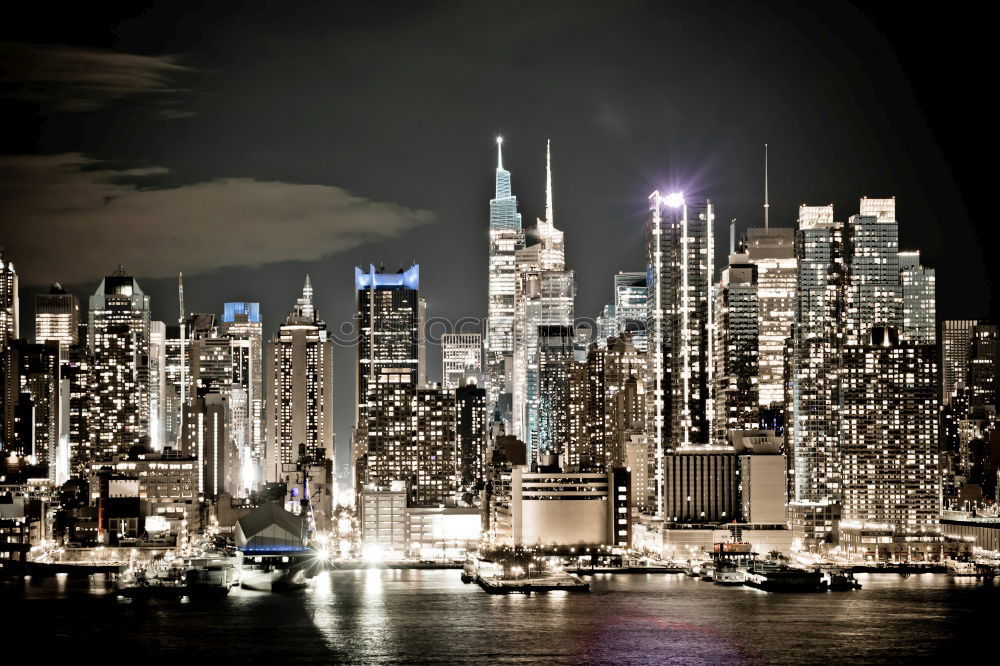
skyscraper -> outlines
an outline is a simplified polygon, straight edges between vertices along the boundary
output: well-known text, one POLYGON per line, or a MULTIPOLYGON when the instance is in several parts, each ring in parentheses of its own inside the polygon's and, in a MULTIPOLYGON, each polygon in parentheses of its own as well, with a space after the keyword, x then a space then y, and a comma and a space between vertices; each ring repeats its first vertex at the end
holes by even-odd
POLYGON ((105 460, 116 454, 126 454, 131 447, 146 441, 149 423, 149 361, 150 299, 141 289, 135 279, 127 274, 123 266, 119 265, 112 275, 105 277, 90 299, 88 314, 88 336, 93 358, 90 388, 89 432, 92 440, 92 455, 99 460, 105 460))
POLYGON ((977 323, 973 328, 970 344, 966 385, 969 393, 969 412, 983 412, 996 414, 997 409, 1000 405, 1000 382, 998 382, 998 371, 1000 371, 1000 327, 991 324, 977 323))
POLYGON ((935 275, 935 270, 921 265, 919 251, 899 252, 899 265, 903 304, 903 315, 901 333, 904 339, 920 345, 934 345, 937 341, 935 275))
MULTIPOLYGON (((419 264, 405 270, 401 269, 396 273, 377 272, 372 265, 367 273, 355 267, 356 312, 357 334, 356 346, 357 356, 355 393, 356 399, 356 416, 352 457, 356 466, 369 448, 367 428, 369 424, 368 409, 372 403, 371 386, 379 381, 382 368, 409 368, 414 371, 413 382, 417 385, 421 371, 420 362, 422 305, 419 296, 419 264)), ((355 480, 359 482, 365 476, 363 470, 356 470, 355 480)))
POLYGON ((68 352, 69 346, 77 343, 79 323, 79 301, 75 295, 67 293, 59 283, 55 283, 46 294, 38 294, 35 298, 35 341, 40 344, 52 340, 57 340, 64 355, 68 352))
POLYGON ((795 299, 798 267, 794 249, 795 230, 791 228, 749 228, 747 232, 746 249, 750 263, 756 266, 758 291, 759 315, 759 375, 758 390, 759 404, 763 407, 784 403, 784 356, 786 339, 791 336, 795 313, 795 299))
POLYGON ((530 435, 532 449, 539 454, 558 454, 566 449, 570 437, 567 404, 569 389, 569 367, 573 360, 574 328, 569 325, 540 325, 537 330, 537 390, 531 398, 537 401, 537 432, 530 435))
POLYGON ((481 387, 471 378, 455 390, 456 412, 456 431, 458 444, 459 470, 463 489, 481 489, 485 480, 485 467, 487 420, 486 390, 481 387))
POLYGON ((262 354, 262 327, 259 303, 253 302, 226 302, 219 333, 229 339, 233 362, 233 385, 244 392, 244 400, 234 400, 231 405, 233 416, 233 437, 242 460, 244 485, 253 486, 263 460, 264 436, 264 408, 262 354))
POLYGON ((980 322, 973 320, 944 320, 942 324, 942 403, 950 406, 959 388, 967 386, 968 367, 974 327, 980 322))
POLYGON ((648 319, 647 299, 648 300, 646 276, 645 272, 629 272, 621 271, 614 275, 614 305, 613 314, 616 324, 615 336, 628 332, 633 346, 639 353, 646 353, 647 349, 646 327, 648 319))
POLYGON ((845 255, 849 258, 850 268, 846 294, 846 313, 847 317, 846 340, 848 344, 862 344, 869 338, 871 326, 887 326, 902 328, 903 302, 899 266, 898 229, 895 213, 895 200, 861 198, 860 213, 849 218, 844 239, 845 255))
POLYGON ((529 456, 537 456, 541 448, 540 435, 539 331, 542 326, 559 326, 572 327, 574 321, 575 273, 565 269, 564 233, 553 226, 553 201, 551 185, 551 152, 547 149, 546 218, 537 220, 535 233, 538 242, 516 253, 516 273, 513 372, 513 434, 528 445, 529 456))
POLYGON ((457 491, 459 484, 459 452, 457 448, 456 425, 456 396, 454 391, 446 390, 437 385, 431 385, 416 388, 414 415, 415 419, 416 451, 410 489, 411 504, 415 506, 443 506, 446 499, 457 491))
POLYGON ((5 453, 21 456, 30 456, 35 463, 48 465, 51 479, 56 480, 56 467, 62 445, 64 455, 67 444, 65 437, 68 427, 63 418, 64 397, 60 371, 60 350, 58 340, 40 344, 31 344, 23 340, 11 339, 0 355, 0 377, 2 381, 3 423, 0 429, 5 453))
POLYGON ((325 323, 318 318, 312 300, 312 285, 307 275, 302 295, 276 334, 267 345, 265 365, 267 387, 265 477, 269 482, 279 480, 283 465, 297 463, 301 455, 318 457, 321 451, 326 457, 333 457, 334 441, 332 417, 333 411, 332 344, 328 337, 325 323))
POLYGON ((729 264, 722 272, 721 280, 716 290, 716 318, 714 353, 714 388, 715 404, 712 443, 721 446, 728 442, 728 431, 755 429, 757 424, 759 380, 760 308, 757 266, 751 263, 748 254, 730 254, 729 264))
POLYGON ((503 168, 501 144, 503 140, 497 138, 498 159, 495 177, 495 197, 490 202, 490 223, 488 309, 485 344, 486 352, 488 399, 492 419, 501 418, 510 426, 511 396, 511 376, 513 365, 514 338, 515 290, 516 277, 515 254, 524 247, 525 239, 520 215, 517 211, 517 200, 511 190, 511 174, 503 168))
POLYGON ((12 261, 6 260, 3 256, 2 248, 0 248, 0 349, 11 339, 19 338, 19 310, 18 277, 12 261))
POLYGON ((150 321, 150 337, 148 363, 149 379, 149 448, 153 451, 157 452, 163 449, 165 437, 165 428, 167 416, 166 387, 166 324, 161 321, 150 321))
POLYGON ((800 502, 833 502, 840 492, 839 431, 836 412, 839 401, 839 360, 842 337, 840 328, 844 315, 844 292, 846 269, 843 253, 843 224, 833 221, 833 206, 801 206, 796 248, 799 264, 792 384, 793 403, 791 423, 794 458, 794 500, 800 502))
POLYGON ((442 356, 443 384, 446 389, 458 389, 464 378, 468 373, 478 374, 482 372, 482 335, 478 333, 447 333, 442 335, 442 356))
POLYGON ((843 363, 843 407, 841 425, 843 436, 843 526, 850 528, 876 527, 904 533, 924 533, 937 526, 940 502, 936 350, 933 345, 920 345, 901 340, 896 330, 890 327, 873 327, 870 343, 845 347, 843 363))

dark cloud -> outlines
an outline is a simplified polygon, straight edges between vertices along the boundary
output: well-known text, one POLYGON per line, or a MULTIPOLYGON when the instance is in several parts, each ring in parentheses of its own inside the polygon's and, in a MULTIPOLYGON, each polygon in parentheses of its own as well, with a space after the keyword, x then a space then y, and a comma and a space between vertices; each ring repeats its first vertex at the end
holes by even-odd
POLYGON ((151 56, 66 45, 34 44, 8 41, 0 43, 0 84, 3 96, 19 101, 33 103, 48 111, 62 111, 79 112, 96 110, 115 100, 142 93, 167 93, 178 92, 175 83, 176 77, 189 69, 174 55, 151 56))
POLYGON ((222 178, 170 187, 149 187, 148 179, 169 173, 156 165, 117 170, 77 153, 48 156, 0 156, 0 217, 13 222, 5 234, 4 244, 19 258, 18 266, 25 284, 41 284, 57 280, 73 284, 89 280, 119 262, 136 267, 141 275, 153 278, 175 275, 179 271, 194 274, 233 265, 252 266, 289 260, 312 261, 370 242, 393 238, 434 219, 429 212, 359 197, 335 186, 254 180, 250 178, 222 178))

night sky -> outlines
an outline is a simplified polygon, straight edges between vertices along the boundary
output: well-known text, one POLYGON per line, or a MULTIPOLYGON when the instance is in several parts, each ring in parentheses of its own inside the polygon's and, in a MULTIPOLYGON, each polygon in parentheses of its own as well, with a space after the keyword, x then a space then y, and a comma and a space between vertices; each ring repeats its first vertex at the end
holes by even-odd
MULTIPOLYGON (((260 300, 268 338, 298 297, 305 273, 311 274, 319 313, 335 329, 353 316, 353 266, 383 263, 389 271, 418 261, 429 317, 454 318, 485 315, 488 201, 492 194, 496 134, 505 136, 504 156, 526 225, 543 213, 545 139, 552 139, 555 224, 566 233, 567 264, 578 272, 577 316, 593 317, 610 298, 613 272, 643 269, 642 238, 647 194, 656 187, 714 200, 721 261, 731 217, 741 230, 762 224, 763 143, 770 145, 771 224, 791 226, 800 203, 834 204, 838 220, 855 213, 860 196, 896 196, 902 248, 920 248, 924 264, 937 268, 939 318, 996 318, 998 304, 990 295, 994 269, 984 248, 996 244, 995 213, 987 207, 994 167, 987 25, 967 15, 876 14, 847 4, 709 3, 239 3, 86 3, 64 11, 40 2, 0 25, 0 222, 0 242, 22 278, 22 335, 32 331, 32 294, 58 280, 85 300, 120 261, 152 297, 154 317, 173 323, 177 317, 175 273, 184 271, 187 310, 219 313, 226 300, 260 300)), ((353 350, 344 346, 334 356, 338 450, 345 453, 353 416, 353 350)), ((440 378, 439 350, 430 348, 428 376, 440 378)))

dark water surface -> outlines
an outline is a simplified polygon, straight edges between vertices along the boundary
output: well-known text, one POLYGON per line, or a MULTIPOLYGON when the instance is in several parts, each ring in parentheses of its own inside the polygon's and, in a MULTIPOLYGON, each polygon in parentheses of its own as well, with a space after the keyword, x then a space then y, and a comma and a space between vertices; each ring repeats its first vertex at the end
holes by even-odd
POLYGON ((316 581, 315 588, 301 593, 269 594, 235 590, 224 600, 124 602, 109 594, 103 580, 54 578, 0 582, 0 616, 4 638, 0 656, 6 658, 75 658, 80 663, 230 663, 427 663, 550 664, 889 663, 955 660, 992 652, 999 629, 1000 585, 977 583, 942 575, 861 575, 862 591, 814 594, 770 594, 747 588, 728 588, 677 575, 601 575, 593 577, 590 595, 492 596, 459 580, 459 571, 410 571, 364 570, 336 572, 316 581))

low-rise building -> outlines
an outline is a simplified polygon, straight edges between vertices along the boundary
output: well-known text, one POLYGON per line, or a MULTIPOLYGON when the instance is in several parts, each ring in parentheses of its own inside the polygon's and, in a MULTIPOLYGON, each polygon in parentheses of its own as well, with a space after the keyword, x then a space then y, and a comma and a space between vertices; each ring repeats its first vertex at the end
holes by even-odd
POLYGON ((630 473, 623 467, 607 472, 564 472, 556 468, 552 471, 531 471, 530 466, 513 466, 509 475, 504 474, 496 481, 500 486, 494 493, 494 518, 490 540, 497 545, 524 546, 569 546, 583 544, 628 548, 631 543, 630 494, 630 473))

